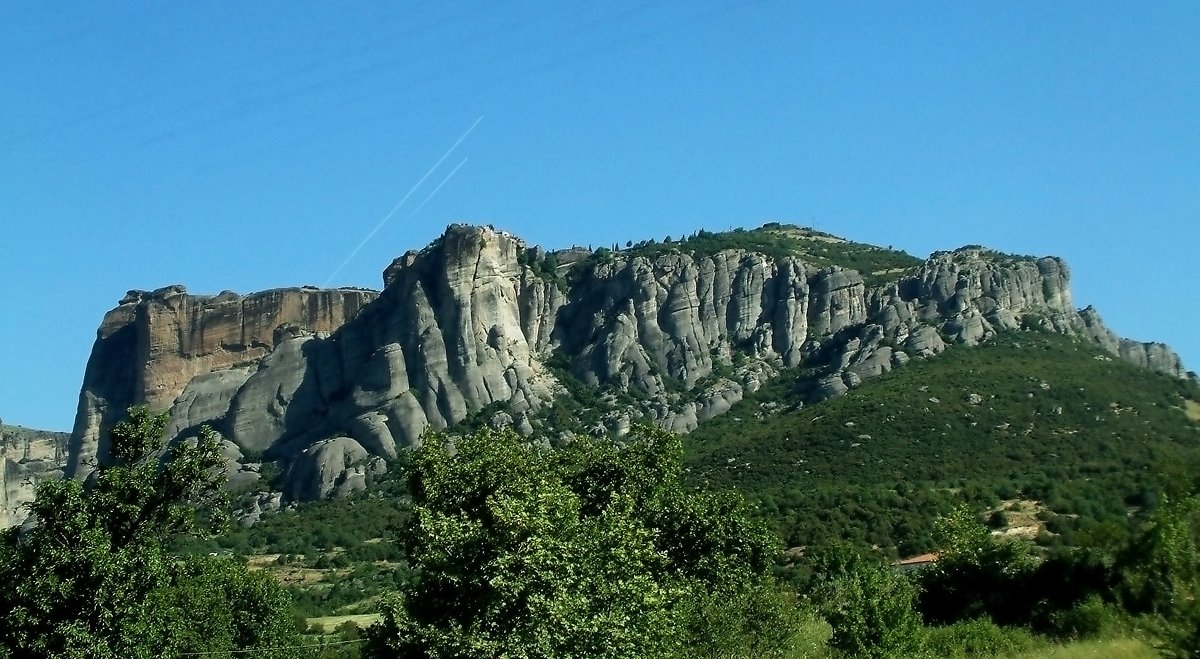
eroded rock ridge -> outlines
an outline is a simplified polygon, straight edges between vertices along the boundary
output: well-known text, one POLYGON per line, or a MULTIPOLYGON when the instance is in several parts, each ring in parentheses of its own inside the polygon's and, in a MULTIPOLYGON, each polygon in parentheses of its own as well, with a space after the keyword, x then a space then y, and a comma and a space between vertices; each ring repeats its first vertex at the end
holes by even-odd
POLYGON ((563 390, 564 372, 610 396, 626 396, 635 402, 590 431, 622 434, 638 417, 677 431, 689 431, 790 367, 812 368, 808 383, 812 399, 831 397, 911 359, 938 354, 950 343, 978 344, 1000 331, 1032 327, 1077 335, 1132 363, 1184 378, 1179 357, 1166 346, 1118 339, 1092 310, 1072 307, 1067 266, 1058 258, 1015 258, 973 247, 938 254, 882 283, 868 284, 861 273, 805 258, 729 248, 711 253, 566 250, 550 254, 493 228, 455 225, 426 249, 406 253, 386 268, 383 291, 286 289, 248 295, 191 296, 181 287, 131 293, 104 318, 88 365, 70 448, 69 474, 81 475, 105 455, 106 433, 127 406, 142 403, 171 412, 171 434, 184 439, 208 423, 223 436, 234 487, 255 490, 267 462, 279 465, 284 498, 322 498, 358 490, 400 450, 416 444, 427 428, 443 429, 485 411, 493 422, 531 433, 563 390))

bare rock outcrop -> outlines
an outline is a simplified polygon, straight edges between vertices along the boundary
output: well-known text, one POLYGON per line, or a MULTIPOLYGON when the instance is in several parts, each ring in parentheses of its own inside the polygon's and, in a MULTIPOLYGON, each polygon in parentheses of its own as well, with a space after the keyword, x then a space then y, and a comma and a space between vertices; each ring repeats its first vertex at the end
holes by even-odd
POLYGON ((102 321, 85 373, 75 425, 71 436, 67 469, 71 474, 86 474, 95 461, 107 459, 107 432, 132 404, 146 404, 156 409, 172 408, 173 427, 177 430, 214 419, 223 413, 221 399, 227 399, 247 370, 271 352, 283 337, 294 331, 320 333, 335 330, 376 296, 375 292, 358 290, 277 289, 240 297, 228 291, 215 296, 192 296, 178 284, 153 291, 130 291, 102 321), (179 405, 174 404, 190 385, 192 389, 179 405))
POLYGON ((561 369, 612 399, 637 401, 578 431, 623 434, 640 418, 683 433, 720 413, 791 366, 807 368, 811 398, 827 399, 916 358, 934 356, 954 343, 976 345, 1001 332, 1029 326, 1077 335, 1128 361, 1182 378, 1180 359, 1165 346, 1117 339, 1092 309, 1073 309, 1067 267, 1060 259, 1011 257, 974 247, 934 254, 925 264, 875 287, 854 270, 808 263, 804 258, 730 249, 698 255, 679 250, 656 253, 573 250, 549 253, 493 228, 454 225, 426 249, 406 253, 385 268, 383 291, 286 289, 250 295, 191 296, 180 287, 132 293, 104 318, 86 374, 70 450, 69 473, 83 476, 92 460, 105 459, 106 432, 130 403, 171 410, 171 434, 182 440, 209 424, 229 443, 241 487, 252 488, 261 461, 279 464, 286 499, 321 498, 359 490, 404 448, 417 445, 426 429, 445 429, 483 411, 485 419, 533 435, 544 413, 565 390, 561 369))
POLYGON ((62 478, 69 435, 65 433, 39 431, 14 426, 0 425, 0 529, 19 524, 29 515, 25 505, 33 501, 37 485, 43 480, 62 478))
POLYGON ((1080 328, 1083 334, 1098 344, 1110 353, 1130 363, 1179 378, 1187 378, 1187 372, 1178 354, 1162 343, 1145 343, 1117 337, 1103 322, 1098 313, 1093 307, 1089 306, 1079 312, 1080 328))
POLYGON ((104 460, 107 432, 127 406, 138 403, 172 411, 172 431, 182 438, 207 423, 252 459, 262 456, 287 464, 285 491, 296 498, 360 489, 369 470, 358 470, 365 455, 394 457, 398 448, 414 445, 426 428, 445 428, 475 410, 499 400, 517 412, 534 411, 553 398, 554 379, 544 375, 535 354, 547 352, 556 311, 565 301, 565 292, 518 262, 526 245, 506 233, 456 225, 428 249, 400 256, 386 271, 384 293, 355 290, 286 289, 247 296, 192 297, 179 287, 130 294, 103 321, 85 379, 71 450, 70 473, 83 476, 94 459, 104 460), (334 438, 358 448, 341 452, 312 448, 334 438))

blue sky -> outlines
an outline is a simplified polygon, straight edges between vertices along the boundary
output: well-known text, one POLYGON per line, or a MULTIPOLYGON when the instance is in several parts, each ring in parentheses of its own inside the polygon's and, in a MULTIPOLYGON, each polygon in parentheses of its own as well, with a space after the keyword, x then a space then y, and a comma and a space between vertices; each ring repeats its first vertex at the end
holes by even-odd
POLYGON ((448 222, 492 223, 547 247, 596 245, 786 220, 920 255, 975 242, 1014 253, 1063 256, 1072 267, 1076 304, 1094 304, 1118 334, 1169 342, 1191 368, 1200 368, 1195 287, 1200 265, 1200 3, 655 1, 350 3, 307 2, 95 3, 14 0, 0 4, 0 278, 7 292, 0 321, 0 417, 10 423, 65 430, 72 424, 85 363, 100 319, 127 291, 183 282, 195 294, 324 283, 407 192, 480 116, 478 125, 332 280, 333 285, 380 286, 380 272, 395 256, 429 242, 448 222))

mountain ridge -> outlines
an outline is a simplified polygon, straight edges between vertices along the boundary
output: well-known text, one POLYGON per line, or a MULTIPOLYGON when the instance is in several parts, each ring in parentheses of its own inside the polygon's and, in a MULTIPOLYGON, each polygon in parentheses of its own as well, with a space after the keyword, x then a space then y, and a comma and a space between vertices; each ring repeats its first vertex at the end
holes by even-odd
POLYGON ((804 368, 814 400, 840 395, 864 380, 957 343, 976 345, 1002 331, 1033 327, 1081 336, 1128 361, 1181 378, 1185 376, 1179 357, 1165 345, 1118 339, 1093 310, 1072 307, 1067 266, 1061 259, 1007 256, 976 246, 935 253, 923 261, 893 250, 855 243, 806 228, 771 223, 758 230, 695 234, 683 240, 610 249, 545 251, 495 228, 452 225, 434 243, 396 258, 385 270, 383 290, 290 288, 245 295, 192 296, 181 286, 130 292, 102 322, 85 377, 69 449, 68 473, 85 476, 92 461, 105 459, 105 433, 131 403, 171 410, 171 434, 181 439, 207 422, 224 436, 232 479, 240 489, 261 489, 264 463, 275 462, 284 474, 279 484, 286 498, 309 499, 356 491, 404 447, 416 444, 426 428, 448 428, 486 410, 495 424, 511 424, 523 432, 552 429, 545 419, 574 377, 613 403, 591 427, 576 430, 621 434, 638 418, 681 432, 724 411, 785 369, 804 368), (868 275, 837 265, 840 260, 860 265, 868 275))

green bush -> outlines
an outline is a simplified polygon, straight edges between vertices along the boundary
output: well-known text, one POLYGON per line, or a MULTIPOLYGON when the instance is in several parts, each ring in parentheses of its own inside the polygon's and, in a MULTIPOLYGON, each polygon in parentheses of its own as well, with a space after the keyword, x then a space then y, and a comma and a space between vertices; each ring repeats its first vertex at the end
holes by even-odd
POLYGON ((1049 616, 1045 632, 1055 638, 1076 640, 1103 637, 1111 637, 1127 631, 1129 627, 1128 616, 1117 606, 1106 603, 1097 595, 1093 595, 1073 607, 1052 612, 1049 616))
POLYGON ((621 446, 606 440, 579 439, 558 450, 532 445, 510 431, 483 430, 462 438, 427 437, 413 457, 410 486, 415 508, 406 537, 416 579, 382 604, 383 621, 367 630, 367 657, 489 657, 670 658, 692 656, 691 647, 703 648, 714 656, 734 656, 733 651, 780 657, 799 634, 791 630, 799 622, 768 576, 777 548, 765 527, 751 520, 737 497, 686 490, 681 482, 681 446, 678 437, 642 426, 621 446))
POLYGON ((216 434, 204 427, 197 441, 163 446, 167 415, 156 415, 141 407, 110 431, 112 464, 100 465, 87 488, 75 478, 40 482, 30 511, 38 523, 26 531, 13 528, 0 533, 0 654, 24 657, 73 657, 108 658, 177 656, 191 652, 221 654, 236 650, 248 657, 283 656, 263 649, 288 644, 295 639, 286 593, 266 574, 249 572, 243 562, 201 555, 182 560, 165 549, 181 536, 205 536, 219 528, 224 517, 223 460, 216 434))
POLYGON ((922 623, 915 606, 917 589, 907 577, 879 558, 858 553, 848 549, 837 549, 817 558, 810 595, 820 614, 832 628, 829 646, 849 656, 872 658, 912 656, 920 650, 922 643, 922 623))
POLYGON ((1157 509, 1151 514, 1118 557, 1116 569, 1120 579, 1119 594, 1122 602, 1129 612, 1146 614, 1152 631, 1165 642, 1164 653, 1172 657, 1200 657, 1200 496, 1189 496, 1175 501, 1163 496, 1157 509))
POLYGON ((717 589, 711 592, 698 592, 687 602, 684 617, 688 635, 687 656, 699 659, 795 659, 820 656, 824 651, 831 632, 828 624, 791 594, 785 592, 771 579, 764 579, 746 587, 717 589))
POLYGON ((958 622, 950 625, 927 628, 925 639, 927 656, 942 658, 1005 656, 1034 650, 1046 644, 1026 629, 1019 627, 999 627, 988 618, 977 618, 958 622))

